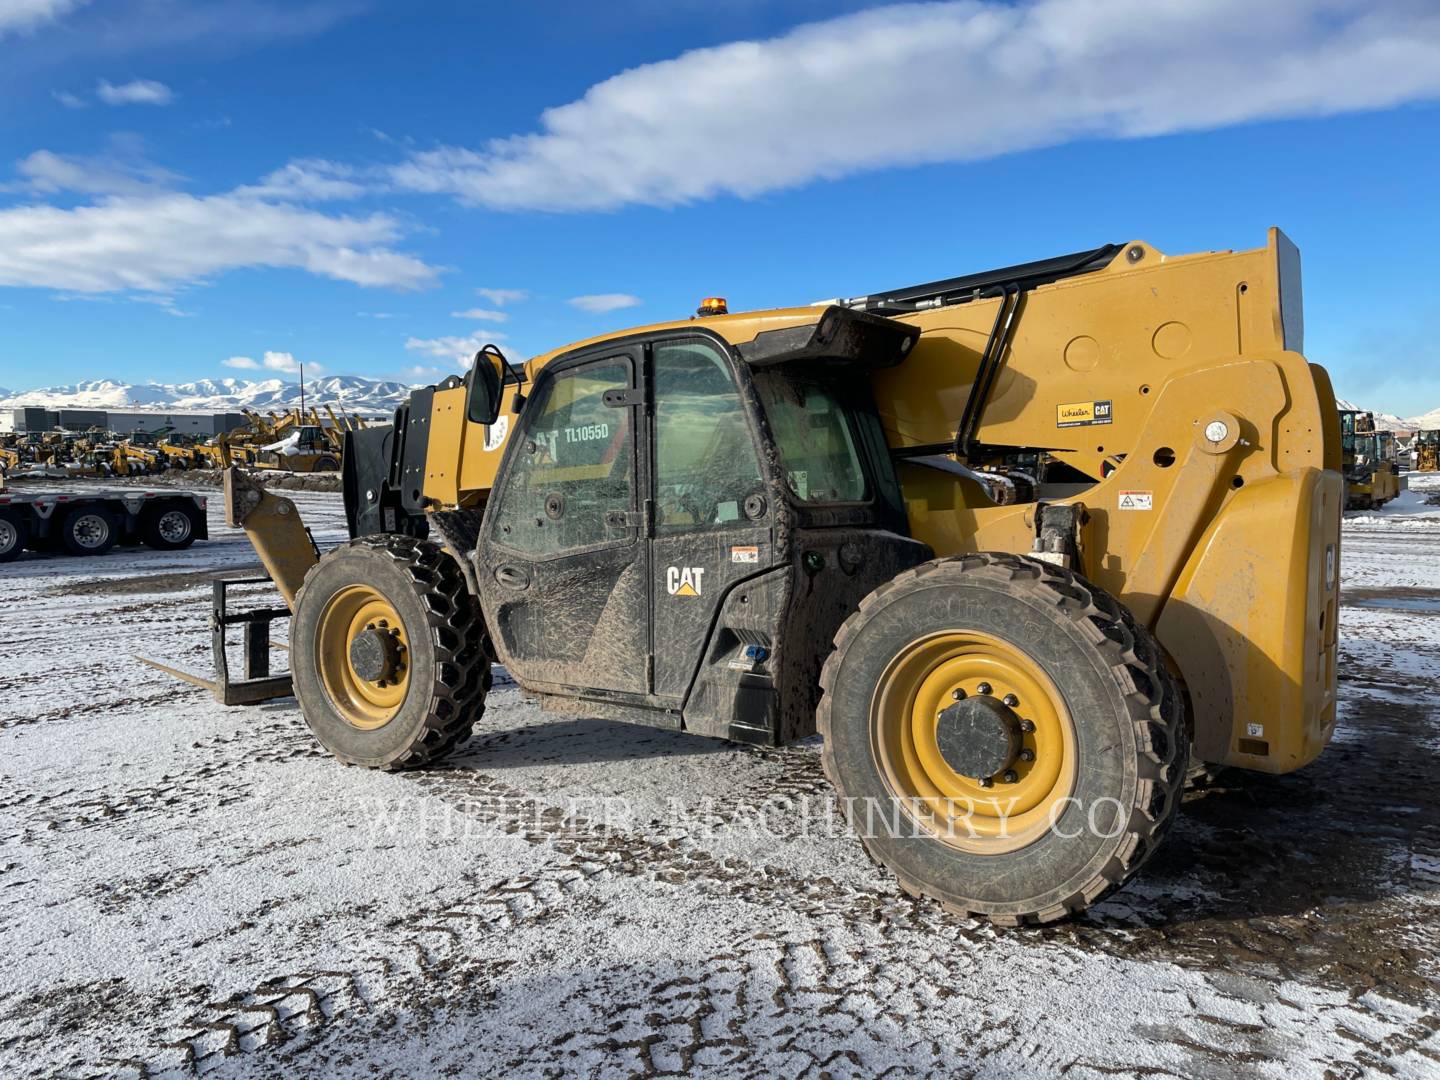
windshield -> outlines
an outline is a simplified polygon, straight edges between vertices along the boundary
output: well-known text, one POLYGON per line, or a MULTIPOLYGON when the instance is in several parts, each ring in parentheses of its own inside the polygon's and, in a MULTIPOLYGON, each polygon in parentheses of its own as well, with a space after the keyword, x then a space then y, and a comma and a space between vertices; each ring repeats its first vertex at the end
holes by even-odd
POLYGON ((859 502, 867 497, 866 479, 849 414, 824 384, 802 378, 785 377, 776 372, 764 372, 755 379, 780 456, 787 483, 796 497, 805 502, 859 502))

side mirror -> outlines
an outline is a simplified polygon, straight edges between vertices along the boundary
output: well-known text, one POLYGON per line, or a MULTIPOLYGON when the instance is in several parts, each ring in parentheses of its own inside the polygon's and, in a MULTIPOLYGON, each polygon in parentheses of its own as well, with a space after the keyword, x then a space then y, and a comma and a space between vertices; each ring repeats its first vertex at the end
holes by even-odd
POLYGON ((475 354, 470 374, 466 402, 466 415, 470 422, 491 426, 496 421, 501 406, 503 382, 508 366, 502 354, 493 344, 487 344, 475 354))

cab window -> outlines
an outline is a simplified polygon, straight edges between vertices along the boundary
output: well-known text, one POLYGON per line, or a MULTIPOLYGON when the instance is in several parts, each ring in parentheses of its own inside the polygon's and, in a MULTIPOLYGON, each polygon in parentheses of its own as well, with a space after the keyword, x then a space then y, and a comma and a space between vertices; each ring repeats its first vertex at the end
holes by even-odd
POLYGON ((868 498, 866 478, 851 416, 825 383, 798 375, 769 371, 756 374, 756 383, 779 454, 787 484, 798 499, 805 502, 854 502, 868 498))
POLYGON ((653 350, 656 511, 656 532, 662 534, 702 528, 723 528, 742 521, 745 496, 763 489, 759 461, 744 409, 728 361, 715 345, 704 338, 657 342, 653 350))
POLYGON ((558 374, 540 392, 544 398, 527 408, 528 427, 521 433, 496 508, 493 537, 499 543, 534 556, 545 556, 626 539, 625 532, 606 524, 608 512, 630 510, 633 503, 633 410, 604 405, 604 392, 629 388, 631 367, 628 358, 612 358, 558 374))

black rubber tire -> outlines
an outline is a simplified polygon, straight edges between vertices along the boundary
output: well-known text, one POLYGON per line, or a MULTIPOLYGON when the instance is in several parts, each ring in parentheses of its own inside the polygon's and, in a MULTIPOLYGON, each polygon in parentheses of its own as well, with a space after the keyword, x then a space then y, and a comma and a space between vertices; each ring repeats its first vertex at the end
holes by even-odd
POLYGON ((4 527, 0 529, 0 563, 10 562, 18 558, 30 541, 30 525, 22 513, 9 509, 0 509, 0 521, 4 527))
POLYGON ((1084 911, 1130 879, 1155 850, 1176 815, 1187 770, 1189 744, 1181 701, 1153 639, 1112 596, 1071 572, 1037 560, 1009 554, 982 553, 931 561, 904 573, 871 593, 841 627, 821 675, 822 697, 816 719, 824 737, 823 766, 848 812, 868 799, 890 799, 890 791, 875 762, 870 741, 870 702, 883 672, 901 649, 927 633, 958 629, 982 630, 1022 648, 1056 684, 1074 723, 1077 760, 1073 803, 1058 816, 1056 829, 1006 855, 964 852, 920 830, 877 828, 867 834, 861 821, 852 821, 872 857, 892 871, 909 894, 933 898, 955 913, 983 917, 1004 925, 1049 922, 1084 911), (1090 829, 1082 825, 1101 805, 1114 807, 1090 829))
POLYGON ((466 739, 482 713, 492 679, 484 623, 478 603, 468 591, 459 565, 436 543, 395 534, 362 537, 325 555, 308 573, 298 596, 292 624, 291 662, 295 691, 308 725, 324 747, 343 762, 389 771, 436 763, 466 739), (362 583, 380 591, 399 613, 410 645, 411 674, 408 692, 396 716, 381 728, 364 731, 346 722, 331 701, 318 672, 315 651, 317 625, 328 600, 345 586, 362 583))
POLYGON ((60 523, 59 530, 61 544, 70 554, 80 556, 98 556, 107 553, 120 539, 120 527, 113 514, 105 508, 98 506, 80 505, 69 511, 60 523), (92 518, 97 518, 104 523, 106 531, 104 537, 92 546, 88 546, 77 537, 77 529, 88 527, 92 518))
POLYGON ((321 456, 312 464, 311 472, 326 472, 337 471, 340 467, 338 459, 331 456, 321 456))
POLYGON ((192 545, 203 522, 200 509, 189 501, 173 501, 147 507, 140 521, 140 538, 145 545, 153 549, 169 551, 186 549, 192 545), (176 539, 168 539, 161 533, 161 522, 174 513, 183 514, 188 526, 183 537, 176 539))

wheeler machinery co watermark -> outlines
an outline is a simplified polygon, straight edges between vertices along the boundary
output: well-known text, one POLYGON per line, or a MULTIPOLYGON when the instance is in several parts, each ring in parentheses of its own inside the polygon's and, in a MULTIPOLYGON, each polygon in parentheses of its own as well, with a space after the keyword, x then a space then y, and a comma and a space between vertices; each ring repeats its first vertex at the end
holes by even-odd
MULTIPOLYGON (((678 832, 695 839, 742 835, 773 838, 918 837, 964 840, 981 837, 1006 838, 1011 820, 1020 817, 1016 799, 985 800, 837 798, 828 794, 776 796, 748 806, 710 797, 691 802, 672 795, 662 804, 640 802, 625 796, 580 796, 544 804, 523 793, 487 792, 420 800, 361 799, 373 843, 402 836, 432 840, 471 839, 500 833, 562 838, 621 832, 651 835, 678 832)), ((1086 801, 1066 796, 1048 808, 1048 831, 1065 840, 1088 834, 1110 839, 1126 831, 1132 809, 1111 796, 1086 801)))

